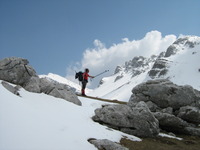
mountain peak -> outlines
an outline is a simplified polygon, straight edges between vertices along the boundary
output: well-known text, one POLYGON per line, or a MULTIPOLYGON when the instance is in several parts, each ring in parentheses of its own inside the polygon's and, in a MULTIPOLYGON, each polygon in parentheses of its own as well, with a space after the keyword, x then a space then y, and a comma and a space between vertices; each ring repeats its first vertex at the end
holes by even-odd
POLYGON ((109 98, 128 99, 130 96, 132 88, 139 84, 148 80, 157 79, 168 79, 176 84, 181 85, 191 85, 194 89, 200 90, 200 60, 200 37, 196 36, 183 36, 178 39, 164 51, 157 56, 153 55, 149 58, 141 56, 134 57, 133 59, 128 61, 123 65, 117 66, 113 75, 109 77, 103 78, 101 82, 101 86, 100 86, 95 90, 91 94, 95 96, 100 96, 105 98, 109 98))

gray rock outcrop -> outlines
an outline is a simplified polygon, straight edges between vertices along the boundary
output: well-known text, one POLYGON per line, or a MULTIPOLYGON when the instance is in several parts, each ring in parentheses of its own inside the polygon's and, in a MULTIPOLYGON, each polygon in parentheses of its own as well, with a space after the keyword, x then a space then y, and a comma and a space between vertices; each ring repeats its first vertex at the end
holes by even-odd
POLYGON ((18 93, 19 87, 20 86, 15 86, 15 87, 8 83, 4 81, 2 81, 1 84, 9 91, 14 94, 18 96, 20 96, 19 91, 18 93))
POLYGON ((133 88, 132 93, 133 93, 127 105, 107 105, 101 108, 95 110, 95 116, 93 116, 93 120, 102 124, 129 134, 135 135, 141 137, 152 137, 158 135, 160 129, 170 132, 185 134, 191 135, 200 136, 200 129, 198 126, 200 123, 200 92, 187 85, 185 86, 179 86, 166 79, 159 79, 157 80, 151 80, 144 83, 140 84, 133 88))
MULTIPOLYGON (((55 97, 64 99, 75 104, 80 105, 81 105, 81 102, 75 94, 66 85, 59 83, 54 83, 44 78, 40 79, 36 73, 36 72, 32 67, 28 65, 28 60, 22 58, 12 57, 10 58, 6 58, 2 60, 0 60, 0 80, 3 80, 21 86, 28 91, 38 93, 42 93, 42 92, 55 97)), ((5 87, 10 91, 15 94, 18 93, 16 92, 14 87, 12 88, 10 84, 3 83, 4 87, 5 87)))
POLYGON ((88 141, 100 150, 129 150, 129 149, 124 147, 121 145, 106 139, 98 140, 100 139, 96 140, 98 139, 89 139, 88 141))
POLYGON ((158 135, 159 131, 159 127, 157 119, 154 116, 150 111, 147 106, 144 102, 139 102, 133 106, 123 105, 109 105, 102 107, 104 108, 96 109, 95 111, 95 115, 93 118, 94 121, 104 124, 112 128, 114 128, 126 133, 134 135, 141 137, 150 137, 158 135))
POLYGON ((200 109, 198 107, 186 106, 185 107, 181 107, 179 111, 177 116, 180 118, 182 118, 182 119, 187 121, 188 122, 196 124, 200 124, 200 109))
POLYGON ((28 82, 29 82, 30 78, 34 76, 35 77, 39 77, 36 74, 35 70, 30 66, 27 64, 29 63, 28 60, 21 58, 12 57, 10 58, 6 58, 2 60, 0 60, 0 79, 15 84, 22 86, 28 82))
POLYGON ((180 107, 188 106, 200 107, 200 92, 194 89, 190 86, 176 86, 178 85, 172 83, 171 81, 163 79, 159 79, 161 80, 151 80, 141 84, 132 89, 132 93, 133 93, 129 101, 129 105, 131 105, 131 103, 133 103, 141 101, 147 102, 150 101, 157 105, 158 107, 163 108, 171 107, 172 108, 175 110, 180 109, 180 107))
POLYGON ((45 78, 41 78, 40 81, 40 87, 42 92, 46 94, 51 95, 55 97, 64 99, 68 101, 78 105, 82 105, 81 102, 73 92, 69 89, 67 85, 56 82, 52 82, 45 78))
POLYGON ((200 136, 199 132, 200 129, 196 127, 200 124, 200 91, 195 90, 190 86, 179 86, 175 84, 168 80, 162 79, 158 80, 154 80, 148 81, 137 86, 132 90, 132 95, 129 101, 128 105, 133 106, 137 103, 142 101, 145 102, 156 118, 159 122, 160 128, 167 131, 187 134, 200 136))

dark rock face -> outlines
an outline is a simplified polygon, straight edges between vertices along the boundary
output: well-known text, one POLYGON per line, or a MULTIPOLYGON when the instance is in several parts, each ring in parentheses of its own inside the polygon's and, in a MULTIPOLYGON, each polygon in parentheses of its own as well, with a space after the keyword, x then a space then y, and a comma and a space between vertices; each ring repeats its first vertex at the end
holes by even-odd
POLYGON ((133 93, 130 99, 128 105, 130 106, 134 106, 136 102, 137 103, 143 101, 144 101, 152 112, 154 112, 154 115, 159 122, 159 124, 160 128, 171 132, 175 132, 200 136, 200 134, 198 135, 200 129, 195 126, 199 124, 200 124, 200 91, 198 91, 194 89, 190 86, 179 86, 175 84, 174 84, 168 80, 156 80, 148 81, 139 85, 134 88, 133 87, 132 93, 133 93))
POLYGON ((160 77, 166 75, 168 71, 167 67, 168 69, 168 62, 164 59, 157 59, 154 64, 152 68, 149 72, 149 76, 153 79, 156 77, 160 77))
MULTIPOLYGON (((12 57, 10 58, 6 58, 2 60, 0 60, 0 80, 3 80, 21 86, 28 91, 38 93, 42 93, 42 92, 55 97, 64 99, 75 104, 80 105, 82 105, 80 101, 77 97, 66 85, 59 83, 53 83, 50 81, 46 79, 40 79, 33 68, 32 67, 28 65, 28 60, 21 58, 12 57)), ((5 87, 15 94, 14 88, 11 88, 8 83, 8 85, 3 83, 4 87, 5 87)))
POLYGON ((170 57, 172 55, 176 54, 178 50, 176 49, 175 45, 170 45, 172 46, 169 46, 165 54, 165 57, 170 57))
POLYGON ((121 79, 122 78, 124 73, 128 73, 128 72, 132 74, 132 78, 133 77, 140 75, 140 74, 145 72, 146 70, 150 69, 151 63, 154 63, 157 57, 158 56, 153 55, 149 58, 146 58, 142 56, 134 57, 132 60, 125 62, 126 63, 122 66, 117 66, 115 70, 114 74, 120 74, 115 78, 115 82, 121 79))
POLYGON ((95 111, 95 115, 93 118, 93 120, 101 123, 113 128, 118 129, 123 132, 134 135, 142 137, 151 137, 157 135, 159 132, 159 128, 157 119, 156 119, 150 111, 147 106, 144 102, 140 102, 131 107, 127 105, 109 105, 102 107, 104 108, 96 109, 95 111))

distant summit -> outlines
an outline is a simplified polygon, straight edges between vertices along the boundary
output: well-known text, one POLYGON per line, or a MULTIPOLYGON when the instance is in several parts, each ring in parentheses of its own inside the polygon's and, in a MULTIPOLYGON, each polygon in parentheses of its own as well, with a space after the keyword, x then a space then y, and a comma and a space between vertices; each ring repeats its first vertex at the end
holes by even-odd
POLYGON ((91 95, 96 96, 115 99, 115 98, 128 100, 130 97, 132 88, 139 84, 148 80, 161 79, 168 79, 176 84, 181 85, 189 85, 198 90, 200 90, 200 37, 196 36, 185 36, 178 39, 163 52, 162 52, 157 56, 153 55, 149 58, 147 58, 140 56, 135 57, 131 60, 127 61, 124 65, 117 66, 113 75, 102 79, 98 88, 91 93, 91 95))
POLYGON ((187 37, 180 38, 176 41, 170 46, 169 46, 167 50, 161 54, 155 62, 152 68, 149 73, 150 78, 153 79, 159 78, 166 79, 166 78, 172 81, 177 84, 183 85, 186 84, 190 85, 194 88, 200 90, 200 72, 198 71, 200 67, 200 37, 194 36, 185 36, 187 37))

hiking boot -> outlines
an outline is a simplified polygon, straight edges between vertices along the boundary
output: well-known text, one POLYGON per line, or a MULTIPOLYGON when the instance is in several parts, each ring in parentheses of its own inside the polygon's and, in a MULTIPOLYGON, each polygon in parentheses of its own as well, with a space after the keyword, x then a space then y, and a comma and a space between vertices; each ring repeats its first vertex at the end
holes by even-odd
POLYGON ((85 94, 80 94, 83 96, 88 96, 85 94))

